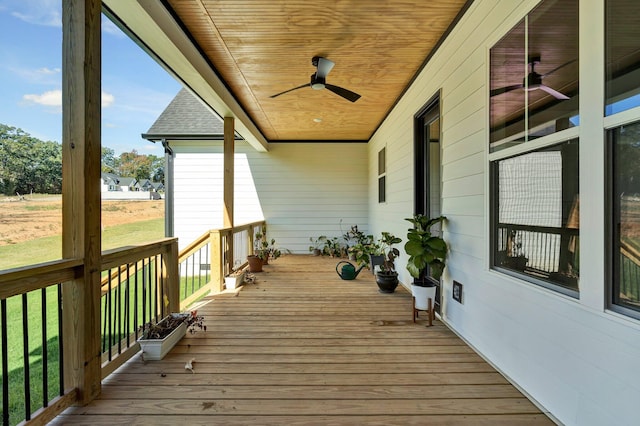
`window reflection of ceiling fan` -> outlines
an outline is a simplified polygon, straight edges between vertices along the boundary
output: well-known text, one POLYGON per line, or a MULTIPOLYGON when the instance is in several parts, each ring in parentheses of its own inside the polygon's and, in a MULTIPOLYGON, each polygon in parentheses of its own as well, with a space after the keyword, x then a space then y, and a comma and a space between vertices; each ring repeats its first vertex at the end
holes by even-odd
POLYGON ((564 67, 576 61, 576 59, 569 61, 542 75, 536 72, 534 68, 536 63, 540 63, 540 57, 531 57, 529 63, 531 71, 523 80, 522 84, 512 85, 491 90, 490 95, 491 97, 519 89, 525 89, 529 91, 542 90, 561 100, 567 100, 571 98, 542 83, 542 79, 564 67))

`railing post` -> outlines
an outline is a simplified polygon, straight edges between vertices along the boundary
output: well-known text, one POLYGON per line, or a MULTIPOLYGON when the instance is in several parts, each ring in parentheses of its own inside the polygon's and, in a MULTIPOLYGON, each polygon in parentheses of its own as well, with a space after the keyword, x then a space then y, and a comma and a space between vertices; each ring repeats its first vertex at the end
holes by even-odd
POLYGON ((180 312, 180 282, 178 260, 178 243, 175 239, 166 249, 162 257, 163 266, 162 264, 163 272, 164 292, 168 300, 168 313, 180 312))
POLYGON ((210 238, 209 238, 211 250, 210 251, 210 265, 212 293, 218 293, 222 291, 223 280, 224 260, 221 234, 219 230, 210 231, 210 238))

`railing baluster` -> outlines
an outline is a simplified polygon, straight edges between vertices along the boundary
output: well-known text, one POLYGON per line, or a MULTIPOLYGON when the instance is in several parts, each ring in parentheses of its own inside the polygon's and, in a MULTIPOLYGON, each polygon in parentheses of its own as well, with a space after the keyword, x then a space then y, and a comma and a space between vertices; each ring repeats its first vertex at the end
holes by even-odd
POLYGON ((108 360, 111 361, 112 359, 112 349, 113 345, 112 338, 112 282, 111 275, 109 275, 107 295, 108 308, 106 313, 105 313, 107 321, 107 334, 106 338, 108 343, 108 360))
POLYGON ((59 356, 58 354, 59 362, 59 396, 64 396, 64 346, 63 321, 62 314, 63 316, 62 307, 62 285, 58 283, 57 287, 58 303, 57 307, 58 313, 58 338, 59 356))
POLYGON ((118 349, 118 354, 122 353, 122 346, 121 348, 122 341, 122 337, 124 334, 122 330, 122 285, 120 269, 119 268, 118 277, 118 282, 116 295, 117 299, 117 327, 118 331, 117 335, 118 349))
POLYGON ((47 289, 43 288, 41 291, 42 319, 42 388, 43 398, 42 406, 47 408, 48 404, 48 355, 47 332, 47 300, 46 293, 47 289))
POLYGON ((23 365, 24 387, 25 420, 31 420, 31 407, 30 384, 29 348, 28 318, 28 308, 27 293, 22 293, 22 315, 23 337, 23 365))
MULTIPOLYGON (((147 323, 146 308, 146 289, 144 285, 144 281, 143 279, 142 288, 142 322, 143 328, 146 323, 147 323)), ((136 287, 139 285, 138 280, 138 265, 136 261, 134 268, 134 278, 136 287)), ((151 320, 150 318, 149 321, 151 320)))
POLYGON ((131 339, 129 337, 131 333, 130 322, 131 309, 130 298, 130 288, 128 280, 125 285, 125 324, 124 326, 126 331, 127 340, 126 347, 129 348, 131 339))
MULTIPOLYGON (((140 327, 138 313, 138 306, 139 302, 138 291, 137 281, 135 281, 133 286, 134 290, 134 308, 133 306, 134 320, 135 338, 136 340, 140 337, 139 332, 140 327)), ((130 268, 128 265, 127 270, 127 283, 131 286, 130 272, 130 268)))
POLYGON ((8 354, 7 307, 6 299, 1 299, 0 304, 1 338, 2 350, 2 375, 3 379, 2 384, 2 404, 3 410, 2 409, 3 425, 9 425, 9 383, 8 354))

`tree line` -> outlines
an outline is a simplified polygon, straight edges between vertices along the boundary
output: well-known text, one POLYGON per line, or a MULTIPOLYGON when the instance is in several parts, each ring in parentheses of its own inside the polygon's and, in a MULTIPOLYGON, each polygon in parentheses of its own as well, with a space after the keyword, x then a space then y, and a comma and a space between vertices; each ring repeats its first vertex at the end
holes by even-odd
MULTIPOLYGON (((43 141, 18 128, 0 124, 0 194, 9 195, 35 193, 58 194, 62 192, 62 147, 60 143, 53 141, 43 141)), ((158 182, 164 182, 164 158, 153 155, 143 155, 134 150, 116 156, 114 150, 103 146, 101 168, 103 172, 112 173, 122 177, 134 177, 138 180, 148 179, 158 182)))

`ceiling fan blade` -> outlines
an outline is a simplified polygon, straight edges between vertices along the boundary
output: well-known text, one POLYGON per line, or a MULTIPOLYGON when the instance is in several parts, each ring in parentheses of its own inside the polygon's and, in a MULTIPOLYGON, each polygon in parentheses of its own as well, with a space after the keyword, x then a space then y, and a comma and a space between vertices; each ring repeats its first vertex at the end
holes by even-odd
POLYGON ((297 87, 281 92, 277 94, 271 95, 270 98, 274 98, 286 93, 303 88, 309 86, 309 83, 307 83, 297 87))
POLYGON ((358 100, 358 99, 362 96, 358 94, 349 90, 333 85, 329 84, 325 84, 325 88, 342 97, 352 102, 354 102, 358 100))
POLYGON ((495 89, 491 90, 490 95, 492 97, 498 95, 515 90, 523 88, 523 84, 519 84, 517 85, 513 85, 495 89))
POLYGON ((573 59, 573 60, 567 62, 561 65, 542 75, 540 76, 543 78, 559 70, 564 67, 569 65, 577 61, 577 59, 573 59))
POLYGON ((331 71, 335 64, 334 62, 322 57, 318 58, 317 72, 317 76, 321 78, 326 78, 327 74, 331 71))
POLYGON ((550 94, 556 98, 562 100, 567 100, 571 99, 567 96, 549 87, 544 85, 539 85, 539 89, 544 91, 550 94))

